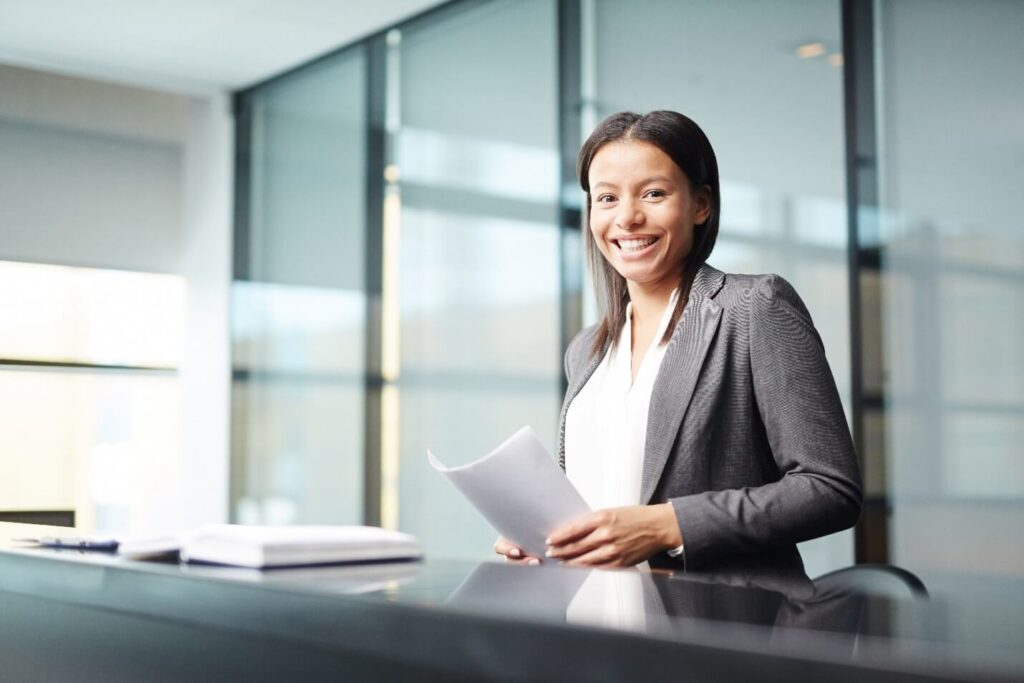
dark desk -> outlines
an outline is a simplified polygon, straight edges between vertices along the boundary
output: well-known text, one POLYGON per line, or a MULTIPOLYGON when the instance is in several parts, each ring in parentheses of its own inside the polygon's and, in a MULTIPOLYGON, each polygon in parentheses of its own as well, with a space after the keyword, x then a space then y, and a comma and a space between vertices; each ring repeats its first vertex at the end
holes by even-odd
POLYGON ((1021 584, 951 580, 929 600, 887 598, 819 587, 804 577, 744 571, 677 576, 637 572, 589 572, 560 567, 518 567, 428 559, 424 562, 263 572, 125 561, 106 555, 15 548, 11 541, 0 543, 0 679, 21 681, 206 680, 543 680, 830 681, 1021 680, 1024 676, 1024 596, 1021 584))

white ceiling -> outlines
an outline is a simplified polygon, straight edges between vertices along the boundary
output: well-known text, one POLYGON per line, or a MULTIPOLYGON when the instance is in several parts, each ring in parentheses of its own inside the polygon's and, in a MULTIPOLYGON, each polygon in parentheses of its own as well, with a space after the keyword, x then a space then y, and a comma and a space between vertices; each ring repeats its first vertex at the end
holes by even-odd
POLYGON ((0 0, 0 62, 26 67, 182 93, 199 94, 248 86, 435 6, 443 4, 444 0, 81 0, 0 0))

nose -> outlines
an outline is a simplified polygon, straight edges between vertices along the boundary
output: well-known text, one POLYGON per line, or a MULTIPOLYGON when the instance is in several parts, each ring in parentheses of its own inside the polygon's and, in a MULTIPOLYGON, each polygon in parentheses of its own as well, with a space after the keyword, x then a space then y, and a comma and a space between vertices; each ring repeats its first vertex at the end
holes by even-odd
POLYGON ((616 213, 615 220, 616 227, 623 230, 631 230, 643 225, 645 218, 640 206, 632 200, 625 199, 620 201, 618 209, 616 213))

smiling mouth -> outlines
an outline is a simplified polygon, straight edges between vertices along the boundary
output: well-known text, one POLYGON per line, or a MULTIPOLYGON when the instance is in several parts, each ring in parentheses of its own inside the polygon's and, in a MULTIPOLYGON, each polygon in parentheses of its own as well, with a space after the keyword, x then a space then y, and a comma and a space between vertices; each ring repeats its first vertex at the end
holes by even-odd
POLYGON ((655 237, 643 237, 641 238, 621 238, 613 240, 614 242, 622 252, 627 254, 638 253, 645 250, 661 238, 655 237))

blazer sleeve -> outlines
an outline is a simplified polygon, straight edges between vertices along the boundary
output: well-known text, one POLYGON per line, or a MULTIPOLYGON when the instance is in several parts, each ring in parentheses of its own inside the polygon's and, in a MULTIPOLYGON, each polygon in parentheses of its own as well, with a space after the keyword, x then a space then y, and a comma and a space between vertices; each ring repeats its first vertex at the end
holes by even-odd
POLYGON ((749 353, 754 397, 780 477, 768 484, 737 489, 704 492, 672 499, 685 547, 688 567, 723 555, 759 551, 790 545, 848 528, 858 521, 862 498, 859 468, 838 392, 819 337, 806 307, 790 284, 774 274, 759 281, 752 295, 749 317, 749 353))

